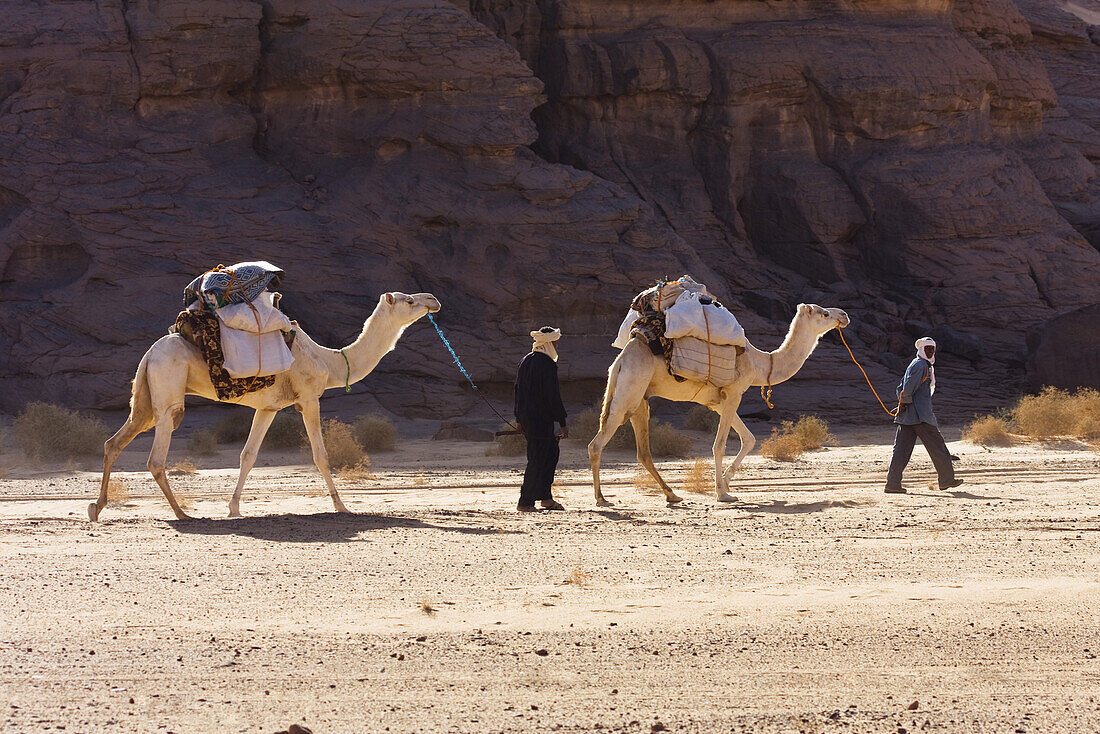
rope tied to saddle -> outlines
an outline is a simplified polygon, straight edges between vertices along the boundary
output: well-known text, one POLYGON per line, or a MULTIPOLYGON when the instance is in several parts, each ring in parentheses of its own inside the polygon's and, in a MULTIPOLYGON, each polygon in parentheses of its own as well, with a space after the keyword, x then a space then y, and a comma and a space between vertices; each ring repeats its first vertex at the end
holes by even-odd
POLYGON ((775 408, 771 401, 772 391, 771 379, 774 367, 774 353, 769 353, 769 368, 766 386, 760 386, 761 397, 770 410, 775 408))
POLYGON ((480 399, 505 423, 518 433, 523 433, 520 429, 497 410, 481 392, 466 369, 462 364, 458 356, 450 343, 435 320, 432 314, 427 314, 429 320, 453 359, 453 362, 461 373, 467 380, 480 399))
POLYGON ((842 329, 837 328, 838 332, 843 345, 844 345, 853 361, 863 374, 868 385, 885 412, 892 417, 896 417, 898 413, 897 409, 892 411, 885 406, 871 382, 866 372, 862 366, 854 356, 854 354, 844 338, 842 329))

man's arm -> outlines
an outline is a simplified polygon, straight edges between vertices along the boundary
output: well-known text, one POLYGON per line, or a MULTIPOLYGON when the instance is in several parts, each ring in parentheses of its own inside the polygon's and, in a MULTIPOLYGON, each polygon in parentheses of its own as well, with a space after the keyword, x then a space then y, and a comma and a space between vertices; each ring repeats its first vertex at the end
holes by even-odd
POLYGON ((923 381, 928 369, 927 363, 922 359, 917 359, 908 368, 904 377, 902 387, 899 393, 899 404, 907 404, 912 402, 915 391, 923 381))

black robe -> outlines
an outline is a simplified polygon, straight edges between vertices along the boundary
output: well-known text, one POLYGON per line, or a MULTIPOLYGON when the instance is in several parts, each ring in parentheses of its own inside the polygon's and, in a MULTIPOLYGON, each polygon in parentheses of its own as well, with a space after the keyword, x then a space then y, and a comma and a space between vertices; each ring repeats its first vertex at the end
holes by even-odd
POLYGON ((515 385, 515 398, 514 415, 521 424, 528 439, 535 437, 552 437, 554 433, 554 422, 564 426, 566 422, 566 412, 561 399, 557 365, 553 359, 540 352, 531 352, 524 357, 520 364, 515 385))
POLYGON ((527 440, 527 463, 519 503, 526 506, 534 505, 537 500, 552 501, 551 489, 560 453, 557 439, 554 433, 554 422, 565 425, 566 413, 561 400, 556 361, 541 352, 531 352, 521 361, 515 385, 515 398, 514 415, 520 423, 527 440))

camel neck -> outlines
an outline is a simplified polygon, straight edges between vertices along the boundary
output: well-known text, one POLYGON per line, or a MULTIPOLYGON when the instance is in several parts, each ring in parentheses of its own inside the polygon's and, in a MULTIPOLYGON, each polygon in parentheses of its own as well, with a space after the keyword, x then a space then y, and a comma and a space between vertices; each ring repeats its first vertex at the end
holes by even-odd
POLYGON ((771 352, 764 352, 749 345, 747 353, 750 357, 750 362, 757 374, 752 385, 778 384, 788 380, 799 371, 816 347, 820 336, 805 326, 801 318, 796 315, 785 339, 779 348, 771 352))
POLYGON ((330 350, 326 363, 329 376, 327 387, 341 387, 355 383, 361 380, 374 369, 382 358, 393 349, 405 328, 393 315, 385 311, 380 304, 366 321, 360 335, 350 344, 340 350, 330 350))

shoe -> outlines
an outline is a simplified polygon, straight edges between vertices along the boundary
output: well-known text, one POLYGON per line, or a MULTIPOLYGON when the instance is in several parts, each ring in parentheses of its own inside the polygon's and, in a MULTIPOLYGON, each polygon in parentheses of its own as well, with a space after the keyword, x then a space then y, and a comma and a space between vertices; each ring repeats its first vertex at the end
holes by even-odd
POLYGON ((517 504, 517 512, 539 512, 538 508, 534 505, 517 504))
POLYGON ((896 494, 906 494, 907 492, 904 488, 899 486, 893 487, 887 486, 885 489, 885 493, 896 494))
POLYGON ((543 510, 558 511, 565 510, 564 506, 557 502, 558 501, 550 500, 548 501, 542 501, 541 505, 543 510))
POLYGON ((939 489, 945 491, 959 486, 963 484, 963 480, 957 478, 952 482, 945 486, 940 486, 939 489))

